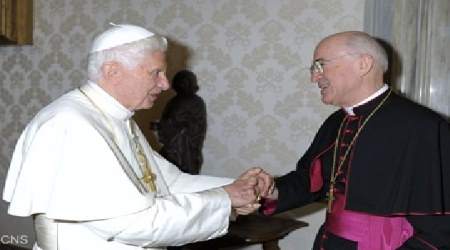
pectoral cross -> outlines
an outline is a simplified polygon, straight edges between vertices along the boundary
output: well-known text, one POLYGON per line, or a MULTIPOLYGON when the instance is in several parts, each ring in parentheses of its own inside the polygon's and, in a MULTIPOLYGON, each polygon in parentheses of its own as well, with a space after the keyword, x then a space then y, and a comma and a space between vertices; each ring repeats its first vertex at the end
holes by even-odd
POLYGON ((143 177, 139 179, 144 182, 149 192, 156 192, 156 185, 155 183, 156 179, 156 175, 152 173, 152 172, 149 165, 148 160, 143 151, 142 147, 136 137, 135 143, 137 159, 141 169, 143 176, 143 177))
POLYGON ((332 203, 334 199, 334 183, 330 183, 330 187, 329 192, 328 191, 326 195, 327 197, 328 203, 327 212, 331 212, 332 203))
POLYGON ((139 179, 144 183, 147 188, 148 192, 156 192, 156 186, 155 182, 156 180, 156 176, 152 171, 149 165, 147 157, 145 155, 144 150, 141 145, 137 136, 133 136, 133 140, 136 153, 136 158, 138 162, 140 169, 141 167, 142 177, 139 179))
POLYGON ((156 190, 155 179, 156 181, 156 175, 149 171, 148 168, 147 169, 144 173, 143 177, 141 179, 146 185, 149 191, 151 192, 155 192, 156 190))

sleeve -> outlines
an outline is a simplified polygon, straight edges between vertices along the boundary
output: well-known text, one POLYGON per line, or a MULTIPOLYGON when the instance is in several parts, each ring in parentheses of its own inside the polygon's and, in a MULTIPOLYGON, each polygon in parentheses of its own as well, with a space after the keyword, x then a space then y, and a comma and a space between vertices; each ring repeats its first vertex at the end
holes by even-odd
MULTIPOLYGON (((299 160, 296 170, 278 178, 275 180, 278 191, 278 198, 277 207, 275 213, 283 212, 288 210, 306 205, 315 201, 322 199, 325 195, 327 188, 323 186, 318 192, 312 192, 310 188, 311 184, 310 176, 309 172, 312 161, 310 155, 309 149, 306 154, 299 160)), ((323 181, 327 185, 328 181, 323 181)))
POLYGON ((414 235, 402 245, 399 249, 401 250, 424 249, 450 249, 450 215, 417 215, 415 216, 408 216, 407 218, 409 222, 410 222, 414 229, 414 235))
POLYGON ((202 240, 206 240, 220 236, 227 232, 228 224, 228 218, 230 214, 231 205, 226 193, 223 189, 219 188, 191 194, 178 194, 166 197, 157 198, 155 204, 149 208, 134 214, 103 220, 84 222, 82 224, 106 240, 112 241, 112 240, 127 244, 136 245, 144 247, 160 247, 170 245, 179 245, 202 240))
POLYGON ((414 229, 414 235, 407 241, 403 245, 400 249, 402 250, 417 249, 450 249, 450 213, 448 210, 450 185, 450 154, 448 153, 450 148, 450 125, 445 121, 441 121, 439 129, 439 138, 440 158, 442 179, 440 180, 441 184, 443 208, 442 213, 433 215, 411 215, 407 216, 408 221, 410 222, 414 229))

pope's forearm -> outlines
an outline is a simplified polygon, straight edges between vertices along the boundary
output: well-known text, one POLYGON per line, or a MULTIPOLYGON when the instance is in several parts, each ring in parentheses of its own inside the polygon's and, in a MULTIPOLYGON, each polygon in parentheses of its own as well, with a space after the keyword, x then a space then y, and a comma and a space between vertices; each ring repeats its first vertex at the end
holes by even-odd
POLYGON ((116 241, 127 244, 139 246, 150 246, 154 247, 158 246, 179 245, 195 241, 204 240, 220 236, 226 233, 228 228, 229 218, 231 211, 231 205, 226 193, 220 188, 191 194, 179 194, 155 199, 154 204, 147 209, 133 214, 105 220, 87 222, 82 223, 87 227, 103 238, 116 241))

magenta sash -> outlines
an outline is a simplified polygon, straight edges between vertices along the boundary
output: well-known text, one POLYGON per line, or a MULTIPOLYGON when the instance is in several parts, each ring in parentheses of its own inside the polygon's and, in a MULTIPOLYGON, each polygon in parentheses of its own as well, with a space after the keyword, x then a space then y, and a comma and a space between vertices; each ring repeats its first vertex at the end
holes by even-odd
POLYGON ((391 250, 399 248, 403 243, 413 235, 413 228, 404 217, 390 217, 369 215, 369 214, 344 210, 345 196, 341 193, 336 193, 335 199, 333 203, 333 208, 331 213, 327 213, 327 217, 325 225, 325 230, 345 239, 357 242, 358 246, 358 250, 391 250))

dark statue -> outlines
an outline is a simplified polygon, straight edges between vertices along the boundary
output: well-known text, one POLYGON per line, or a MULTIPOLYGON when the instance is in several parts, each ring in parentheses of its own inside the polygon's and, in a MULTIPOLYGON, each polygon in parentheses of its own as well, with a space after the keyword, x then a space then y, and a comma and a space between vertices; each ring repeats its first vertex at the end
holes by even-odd
POLYGON ((202 98, 195 93, 199 90, 195 74, 187 70, 182 70, 175 75, 172 81, 172 87, 177 95, 169 101, 164 110, 161 118, 157 126, 159 142, 163 145, 161 149, 160 154, 172 163, 178 166, 183 172, 193 174, 199 174, 201 166, 203 162, 202 149, 205 137, 207 125, 206 116, 206 106, 202 98))

